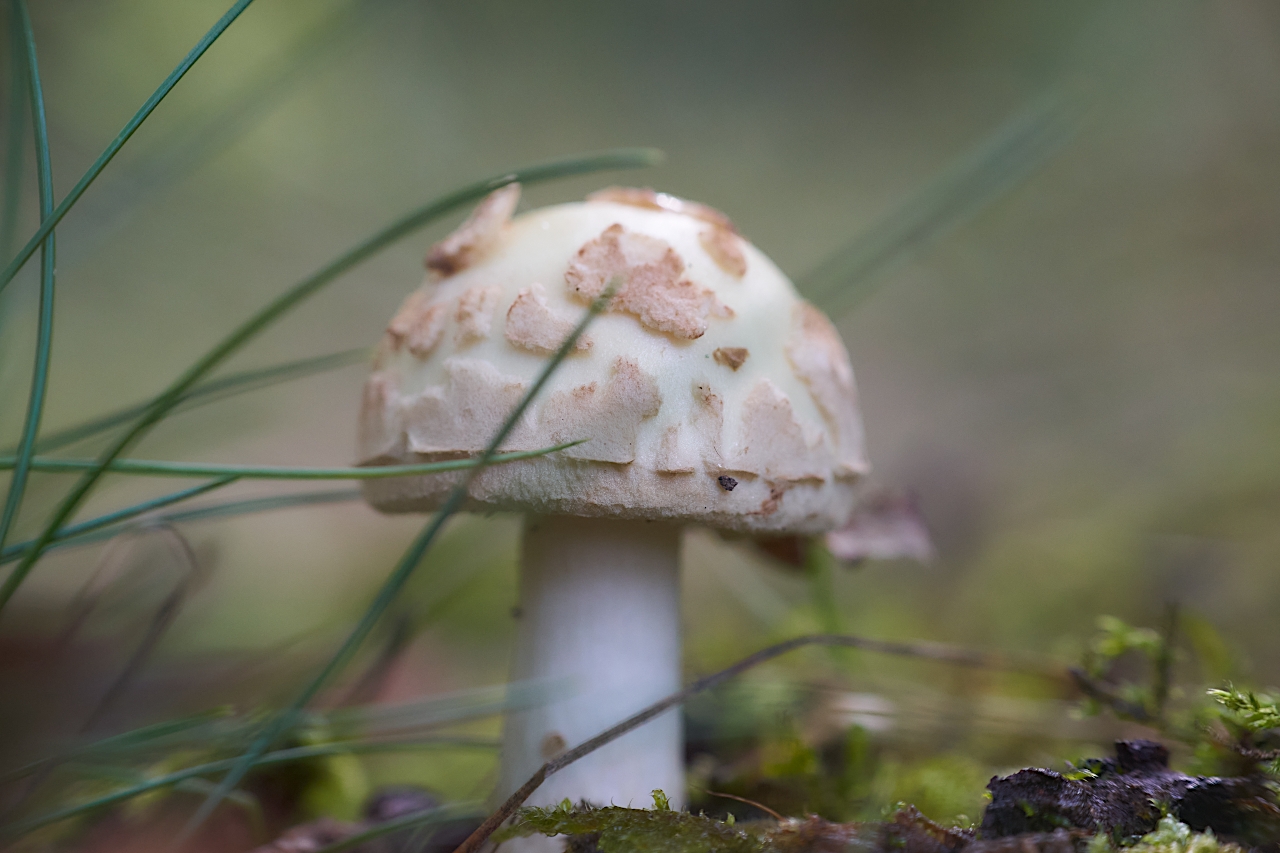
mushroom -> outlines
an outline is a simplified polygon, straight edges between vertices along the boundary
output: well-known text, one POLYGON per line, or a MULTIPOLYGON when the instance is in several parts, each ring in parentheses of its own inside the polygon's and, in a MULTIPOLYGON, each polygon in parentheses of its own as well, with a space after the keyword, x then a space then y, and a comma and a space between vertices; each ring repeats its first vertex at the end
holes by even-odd
MULTIPOLYGON (((577 203, 537 209, 512 219, 520 188, 510 184, 484 200, 469 220, 428 254, 429 278, 391 321, 365 389, 359 448, 363 464, 401 464, 478 455, 595 297, 615 281, 613 297, 512 431, 502 449, 516 451, 587 439, 558 453, 488 468, 469 483, 468 508, 525 513, 513 679, 561 679, 571 684, 569 697, 509 716, 504 732, 500 794, 511 793, 548 759, 680 688, 679 553, 682 527, 693 524, 750 536, 817 534, 839 527, 852 514, 855 481, 867 470, 854 379, 845 348, 829 319, 800 298, 791 282, 717 210, 649 190, 610 188, 577 203)), ((675 808, 684 802, 681 722, 672 711, 550 777, 530 800, 531 805, 573 800, 641 806, 660 787, 675 808)), ((380 511, 417 512, 438 508, 460 477, 444 474, 365 481, 365 496, 380 511)))

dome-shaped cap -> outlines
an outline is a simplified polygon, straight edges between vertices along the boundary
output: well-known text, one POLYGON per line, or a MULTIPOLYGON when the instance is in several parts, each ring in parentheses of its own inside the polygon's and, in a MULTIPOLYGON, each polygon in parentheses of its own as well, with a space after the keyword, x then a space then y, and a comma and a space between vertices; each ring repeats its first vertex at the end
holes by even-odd
MULTIPOLYGON (((647 190, 613 188, 576 203, 535 210, 511 220, 520 189, 512 184, 487 197, 468 221, 428 254, 429 280, 406 300, 388 328, 366 387, 360 426, 362 464, 399 464, 465 457, 480 453, 591 303, 617 275, 620 283, 606 311, 595 319, 500 449, 532 450, 582 438, 591 440, 553 455, 490 467, 471 482, 470 507, 639 519, 677 519, 743 532, 820 532, 845 522, 853 505, 853 483, 866 469, 854 379, 847 354, 831 321, 799 297, 790 281, 715 210, 647 190)), ((457 473, 367 481, 367 500, 386 512, 435 509, 462 476, 457 473)))

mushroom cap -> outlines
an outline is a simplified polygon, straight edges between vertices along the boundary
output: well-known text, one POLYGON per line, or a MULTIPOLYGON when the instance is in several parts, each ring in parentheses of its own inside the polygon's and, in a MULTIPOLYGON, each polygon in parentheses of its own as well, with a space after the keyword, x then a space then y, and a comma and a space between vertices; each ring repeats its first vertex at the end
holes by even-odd
MULTIPOLYGON (((470 482, 468 508, 643 519, 683 520, 746 533, 817 533, 841 525, 853 510, 855 481, 867 470, 854 378, 846 351, 832 322, 801 298, 785 275, 715 210, 648 190, 610 188, 582 202, 537 209, 511 219, 520 188, 511 184, 486 198, 467 222, 430 251, 428 281, 407 299, 388 327, 365 388, 358 438, 362 465, 400 464, 464 458, 481 452, 598 294, 613 280, 620 282, 605 312, 596 318, 503 443, 503 451, 532 450, 579 439, 586 442, 550 455, 489 467, 470 482)), ((365 481, 365 498, 384 512, 424 511, 438 508, 463 473, 365 481)))

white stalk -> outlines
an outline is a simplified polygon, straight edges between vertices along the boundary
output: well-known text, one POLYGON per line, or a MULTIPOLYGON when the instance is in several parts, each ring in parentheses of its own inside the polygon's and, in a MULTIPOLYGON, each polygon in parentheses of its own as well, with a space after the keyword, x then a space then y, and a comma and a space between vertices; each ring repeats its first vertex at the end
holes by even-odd
MULTIPOLYGON (((549 682, 552 690, 545 705, 509 715, 504 731, 500 793, 503 798, 523 784, 546 760, 580 743, 680 688, 679 527, 674 523, 531 515, 526 520, 522 545, 518 634, 511 679, 549 682)), ((652 808, 651 790, 662 788, 674 809, 684 804, 683 735, 679 711, 674 709, 551 776, 532 796, 527 805, 554 805, 565 798, 599 804, 652 808)), ((505 843, 503 851, 562 848, 558 838, 551 848, 534 838, 527 844, 505 843)))

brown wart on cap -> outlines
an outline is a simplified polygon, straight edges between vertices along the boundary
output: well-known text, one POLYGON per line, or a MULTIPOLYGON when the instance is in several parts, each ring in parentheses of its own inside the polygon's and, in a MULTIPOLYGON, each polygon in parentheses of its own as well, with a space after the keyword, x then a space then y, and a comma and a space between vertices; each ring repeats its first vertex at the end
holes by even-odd
POLYGON ((398 382, 394 374, 380 371, 370 375, 364 384, 361 414, 358 425, 358 433, 361 446, 369 449, 374 459, 392 456, 403 449, 403 425, 399 404, 398 382))
POLYGON ((744 403, 741 419, 742 438, 740 452, 732 462, 733 469, 776 480, 824 480, 830 467, 820 434, 814 441, 808 438, 802 425, 797 421, 790 399, 769 379, 761 378, 752 389, 744 403))
POLYGON ((595 299, 603 293, 608 282, 620 275, 622 281, 609 306, 609 310, 631 313, 650 328, 688 339, 700 338, 707 330, 710 317, 731 317, 733 312, 716 298, 714 291, 697 285, 683 277, 686 265, 672 247, 663 240, 628 231, 621 224, 614 224, 581 248, 570 263, 564 278, 573 293, 586 300, 595 299))
POLYGON ((474 286, 465 291, 459 298, 454 317, 456 325, 455 340, 461 347, 488 338, 491 333, 493 314, 501 295, 501 288, 497 286, 474 286))
POLYGON ((420 289, 409 296, 387 327, 388 342, 394 351, 406 346, 415 357, 424 358, 430 355, 442 337, 447 316, 446 306, 442 303, 432 302, 432 295, 420 289))
POLYGON ((584 443, 561 452, 568 457, 602 462, 631 463, 635 460, 636 434, 639 423, 658 414, 663 400, 655 379, 642 370, 634 359, 619 356, 614 362, 609 380, 601 390, 595 382, 551 395, 542 408, 539 421, 540 430, 548 445, 588 438, 584 443))
POLYGON ((800 302, 794 307, 790 334, 786 346, 787 357, 798 378, 804 383, 822 414, 832 435, 832 446, 837 448, 837 454, 843 467, 862 472, 867 467, 862 457, 862 430, 853 372, 847 352, 835 327, 825 315, 807 302, 800 302))
POLYGON ((691 474, 696 472, 700 459, 685 443, 682 426, 680 423, 670 425, 664 430, 655 459, 655 471, 664 474, 691 474))
MULTIPOLYGON (((482 360, 456 357, 445 360, 446 383, 442 386, 429 387, 407 402, 404 408, 404 421, 409 451, 420 454, 474 452, 479 451, 522 398, 528 386, 525 381, 503 375, 489 363, 482 360)), ((508 448, 532 449, 540 445, 531 444, 524 424, 512 431, 506 444, 508 448)))
POLYGON ((648 209, 684 214, 712 224, 720 229, 736 234, 736 229, 729 217, 714 208, 704 204, 683 199, 670 194, 658 192, 650 188, 640 188, 613 186, 589 194, 586 200, 618 203, 648 209))
POLYGON ((699 236, 699 243, 719 268, 737 278, 743 278, 747 271, 747 261, 741 245, 741 238, 729 229, 714 226, 701 232, 699 236))
POLYGON ((717 363, 730 368, 735 372, 745 362, 749 355, 748 349, 743 347, 720 347, 713 351, 713 358, 717 363))
POLYGON ((498 242, 519 201, 521 190, 519 183, 511 183, 494 191, 485 197, 461 226, 431 248, 426 257, 425 264, 430 271, 440 277, 448 277, 473 264, 498 242))
MULTIPOLYGON (((507 340, 513 345, 535 352, 548 354, 556 351, 572 331, 576 324, 575 319, 559 314, 552 310, 547 301, 545 288, 539 283, 535 283, 521 290, 507 312, 504 333, 507 340)), ((575 342, 575 350, 581 352, 589 350, 593 344, 591 338, 584 334, 575 342)))

